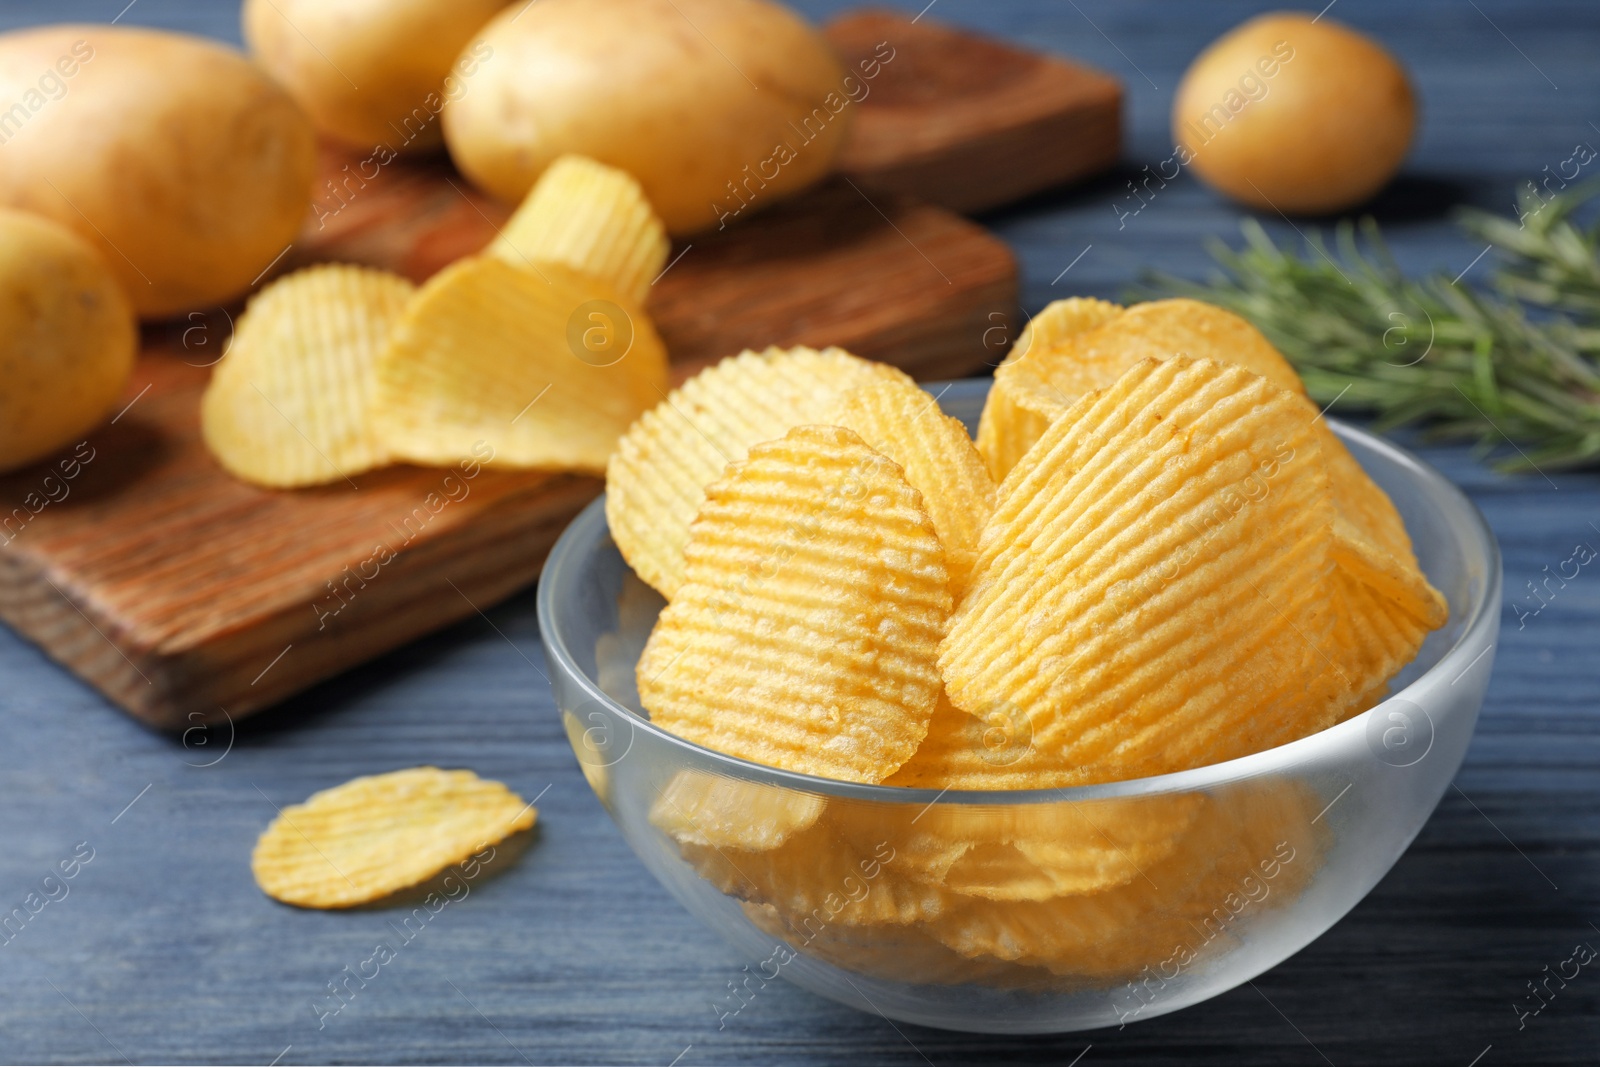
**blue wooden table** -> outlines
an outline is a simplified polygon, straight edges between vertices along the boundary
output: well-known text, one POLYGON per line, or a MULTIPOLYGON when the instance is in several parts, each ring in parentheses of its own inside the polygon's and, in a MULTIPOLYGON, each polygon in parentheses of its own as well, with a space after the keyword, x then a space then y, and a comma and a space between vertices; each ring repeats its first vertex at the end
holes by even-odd
MULTIPOLYGON (((1535 617, 1506 616, 1493 685, 1464 770, 1413 847, 1368 899, 1320 941, 1250 985, 1178 1014, 1111 1031, 1044 1039, 999 1039, 896 1026, 787 987, 774 987, 721 1030, 711 1004, 742 964, 659 889, 628 851, 576 769, 536 666, 541 660, 531 593, 325 685, 239 728, 180 740, 147 732, 8 631, 0 630, 0 911, 19 903, 64 859, 77 874, 0 952, 0 1061, 41 1062, 889 1063, 946 1065, 1007 1059, 1054 1064, 1568 1064, 1600 1062, 1600 975, 1582 971, 1537 1015, 1519 1021, 1514 1006, 1579 943, 1600 937, 1600 574, 1582 571, 1535 617), (254 838, 279 806, 352 776, 423 763, 470 767, 539 799, 540 826, 525 848, 441 914, 335 1017, 317 1018, 327 983, 390 937, 384 912, 314 913, 277 906, 254 888, 247 864, 254 838)), ((1515 184, 1567 159, 1578 141, 1600 146, 1600 11, 1590 2, 1340 0, 1329 14, 1381 37, 1409 63, 1423 100, 1424 129, 1404 177, 1378 207, 1405 267, 1461 271, 1482 250, 1451 228, 1446 208, 1463 201, 1508 211, 1515 184)), ((1184 176, 1134 216, 1121 218, 1128 177, 1170 153, 1165 117, 1179 72, 1202 45, 1262 5, 1048 0, 939 0, 931 15, 1088 60, 1124 79, 1129 105, 1125 172, 986 218, 1021 256, 1027 309, 1072 292, 1117 297, 1145 266, 1197 277, 1206 269, 1203 238, 1236 236, 1239 213, 1184 176)), ((1469 491, 1501 537, 1508 601, 1582 542, 1600 546, 1600 475, 1496 476, 1462 449, 1423 448, 1423 454, 1469 491)), ((121 20, 238 39, 236 5, 215 0, 135 0, 121 20)), ((111 20, 127 0, 5 1, 0 28, 60 19, 111 20)), ((820 18, 846 5, 814 0, 799 5, 820 18)))

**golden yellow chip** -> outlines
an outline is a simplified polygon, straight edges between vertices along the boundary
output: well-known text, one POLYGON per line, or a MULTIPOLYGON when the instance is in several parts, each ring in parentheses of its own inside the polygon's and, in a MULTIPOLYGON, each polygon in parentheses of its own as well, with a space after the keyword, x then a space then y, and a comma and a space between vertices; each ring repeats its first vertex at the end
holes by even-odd
POLYGON ((581 156, 569 155, 558 158, 546 170, 487 250, 489 254, 538 273, 546 263, 558 263, 599 279, 637 307, 644 307, 652 283, 665 264, 669 246, 665 231, 637 181, 627 173, 581 156))
POLYGON ((823 420, 826 424, 845 427, 857 433, 868 445, 901 465, 910 484, 921 492, 924 504, 945 549, 953 599, 959 599, 975 556, 978 537, 994 507, 996 487, 961 421, 942 414, 933 396, 905 379, 889 378, 856 388, 843 396, 823 420))
POLYGON ((1344 674, 1352 681, 1346 713, 1360 712, 1375 705, 1386 690, 1388 680, 1415 657, 1427 634, 1448 620, 1448 605, 1415 566, 1378 546, 1355 525, 1342 517, 1336 520, 1333 552, 1337 567, 1331 583, 1337 610, 1330 653, 1338 657, 1344 674))
POLYGON ((1075 767, 1047 768, 1027 759, 1033 748, 1032 725, 1021 711, 1000 701, 990 705, 978 716, 954 706, 943 693, 930 721, 928 734, 911 758, 883 784, 911 788, 974 790, 1015 790, 1062 787, 1079 783, 1083 779, 1075 767))
POLYGON ((1169 979, 1221 944, 1233 944, 1258 917, 1295 899, 1319 864, 1326 834, 1313 824, 1312 795, 1295 782, 1274 780, 1245 785, 1204 800, 1167 853, 1140 867, 1135 877, 1100 891, 1062 895, 1046 899, 994 901, 970 898, 932 918, 927 929, 963 957, 990 957, 1043 967, 1059 975, 1100 980, 1129 978, 1160 967, 1169 979))
MULTIPOLYGON (((815 916, 787 916, 771 904, 741 901, 741 908, 751 923, 771 937, 788 945, 775 946, 772 954, 751 973, 763 977, 774 976, 798 954, 818 959, 848 971, 884 980, 920 984, 983 984, 999 988, 1042 989, 1052 984, 1048 972, 1000 960, 962 957, 943 945, 918 926, 817 923, 815 916)), ((730 1008, 739 1008, 738 994, 732 994, 730 1008)))
POLYGON ((1332 725, 1340 708, 1307 681, 1338 667, 1324 651, 1333 622, 1326 580, 1332 568, 1333 507, 1310 418, 1296 396, 1235 365, 1176 358, 1142 361, 1106 389, 1085 396, 1042 437, 1001 485, 999 505, 983 537, 971 582, 939 655, 950 700, 973 714, 999 706, 1014 708, 1031 731, 1032 747, 1015 766, 1053 773, 1079 768, 1083 781, 1103 781, 1176 771, 1259 751, 1332 725))
POLYGON ((619 438, 637 416, 661 399, 667 384, 667 354, 649 319, 624 297, 594 279, 557 264, 543 264, 538 275, 490 256, 458 261, 425 283, 406 310, 376 365, 375 426, 394 456, 424 464, 448 465, 474 455, 490 466, 602 472, 619 438))
POLYGON ((1416 567, 1377 545, 1354 524, 1340 515, 1334 526, 1335 539, 1334 546, 1335 559, 1341 569, 1385 598, 1430 630, 1443 625, 1448 616, 1448 608, 1443 598, 1428 582, 1416 567))
MULTIPOLYGON (((832 806, 813 827, 793 835, 777 847, 762 851, 743 851, 680 843, 680 851, 699 873, 721 891, 747 901, 768 904, 796 930, 807 935, 828 926, 906 925, 926 921, 943 913, 954 898, 931 880, 911 878, 901 861, 900 846, 888 828, 866 836, 844 831, 830 818, 832 806)), ((848 829, 859 831, 863 823, 853 819, 848 829)))
POLYGON ((943 550, 916 490, 907 483, 899 467, 843 428, 808 426, 755 447, 707 490, 685 553, 685 580, 656 623, 637 670, 639 697, 655 723, 695 743, 759 763, 846 781, 879 782, 908 759, 925 734, 940 688, 935 656, 951 607, 943 550))
POLYGON ((1092 298, 1075 297, 1052 302, 1030 322, 1005 360, 997 370, 981 416, 975 445, 985 460, 994 479, 1001 479, 1074 398, 1049 385, 1035 370, 1017 371, 1013 365, 1036 358, 1048 360, 1074 337, 1115 319, 1123 310, 1122 306, 1092 298))
POLYGON ((814 825, 827 804, 823 797, 761 783, 731 779, 690 768, 677 772, 659 793, 650 810, 649 821, 681 844, 757 851, 775 848, 791 835, 814 825))
POLYGON ((637 575, 670 599, 683 579, 683 556, 689 525, 705 498, 704 487, 721 476, 727 464, 744 459, 750 445, 781 436, 796 425, 821 423, 838 396, 858 385, 887 378, 909 381, 898 369, 866 361, 834 347, 820 352, 804 347, 741 353, 695 376, 642 416, 622 439, 607 469, 606 513, 610 531, 620 551, 637 575))
MULTIPOLYGON (((1167 358, 1174 354, 1238 364, 1296 393, 1305 392, 1295 372, 1264 336, 1242 318, 1215 306, 1183 298, 1140 304, 1125 311, 1103 301, 1073 298, 1053 303, 1035 318, 997 374, 980 422, 978 446, 996 477, 1003 477, 1056 418, 1083 393, 1104 387, 1141 358, 1167 358)), ((1314 424, 1337 509, 1374 543, 1412 568, 1416 562, 1403 524, 1391 501, 1369 478, 1323 420, 1314 424)))
POLYGON ((261 836, 252 855, 252 871, 262 891, 283 902, 307 908, 344 908, 370 902, 418 883, 535 822, 537 811, 500 783, 481 779, 469 771, 418 767, 353 780, 313 795, 303 804, 283 808, 261 836))
POLYGON ((1436 627, 1340 567, 1331 578, 1331 590, 1337 610, 1330 651, 1338 657, 1343 672, 1352 682, 1345 714, 1354 714, 1376 706, 1385 696, 1390 678, 1415 657, 1428 633, 1436 627))
MULTIPOLYGON (((1189 794, 1019 806, 1007 813, 1009 825, 961 857, 949 870, 944 884, 954 892, 995 900, 1043 900, 1051 897, 1104 891, 1132 881, 1171 852, 1198 816, 1204 798, 1189 794)), ((930 830, 945 829, 947 821, 936 819, 930 830)))
POLYGON ((1315 424, 1336 510, 1366 540, 1407 568, 1416 569, 1416 559, 1403 521, 1391 500, 1370 478, 1340 440, 1327 426, 1324 419, 1315 424))
POLYGON ((1020 362, 1036 352, 1047 353, 1061 347, 1080 335, 1104 325, 1118 317, 1125 310, 1121 305, 1095 298, 1071 297, 1054 301, 1029 321, 1004 363, 1020 362))
POLYGON ((1017 359, 1008 359, 997 371, 984 416, 980 421, 978 444, 996 478, 1002 478, 1055 418, 1086 393, 1108 386, 1142 359, 1182 356, 1238 365, 1302 396, 1305 391, 1295 370, 1257 329, 1241 317, 1213 305, 1184 298, 1138 304, 1116 314, 1113 306, 1077 309, 1051 317, 1049 308, 1040 317, 1047 325, 1017 359), (1105 317, 1093 328, 1072 330, 1055 322, 1090 323, 1097 314, 1105 317))
POLYGON ((415 288, 405 279, 382 271, 343 265, 311 267, 279 279, 256 295, 239 321, 225 358, 217 366, 200 406, 204 442, 225 469, 241 479, 270 487, 293 487, 337 482, 390 461, 390 456, 373 430, 367 413, 374 387, 373 366, 415 288))
POLYGON ((1132 880, 1139 872, 1167 854, 1195 820, 1204 798, 1191 793, 1137 798, 1002 805, 936 802, 926 805, 902 805, 899 813, 876 811, 864 804, 834 803, 829 818, 842 834, 860 843, 885 834, 897 848, 896 866, 909 876, 961 895, 997 900, 1040 900, 1062 895, 1100 891, 1132 880))

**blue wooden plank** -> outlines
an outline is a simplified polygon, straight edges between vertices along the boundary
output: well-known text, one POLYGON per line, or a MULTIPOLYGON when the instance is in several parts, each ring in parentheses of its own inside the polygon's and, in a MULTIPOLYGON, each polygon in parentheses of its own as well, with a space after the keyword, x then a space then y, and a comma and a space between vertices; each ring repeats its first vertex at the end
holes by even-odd
MULTIPOLYGON (((227 731, 183 743, 145 731, 7 632, 0 631, 1 903, 19 900, 80 841, 95 850, 65 898, 49 905, 0 954, 0 1060, 11 1062, 380 1062, 849 1063, 1068 1062, 1092 1043, 1081 1064, 1471 1064, 1595 1063, 1600 979, 1577 979, 1521 1030, 1511 1004, 1600 921, 1600 573, 1585 571, 1523 625, 1509 608, 1483 721, 1454 790, 1390 876, 1330 934, 1254 983, 1178 1015, 1079 1037, 998 1040, 891 1025, 778 986, 719 1031, 711 1005, 741 964, 659 891, 616 834, 577 771, 550 706, 530 594, 406 649, 335 680, 244 726, 219 762, 227 731), (273 808, 348 777, 422 762, 471 767, 540 799, 541 827, 524 852, 443 912, 337 1016, 319 1021, 314 1007, 329 981, 387 935, 384 911, 317 915, 273 905, 252 886, 247 855, 273 808)), ((1408 168, 1411 199, 1384 212, 1390 235, 1407 269, 1463 268, 1479 250, 1447 223, 1446 200, 1506 205, 1515 182, 1558 160, 1595 132, 1600 18, 1591 3, 1429 0, 1409 4, 1341 0, 1328 14, 1378 35, 1404 56, 1422 90, 1426 127, 1408 168)), ((1118 296, 1144 266, 1197 276, 1207 269, 1203 238, 1234 235, 1240 214, 1185 176, 1118 227, 1125 181, 1169 152, 1165 115, 1177 77, 1198 47, 1260 5, 1046 0, 940 0, 929 15, 1080 57, 1122 77, 1129 91, 1128 165, 1115 176, 994 214, 988 220, 1020 254, 1028 311, 1068 292, 1118 296), (1053 280, 1087 246, 1094 246, 1058 284, 1053 280)), ((1600 520, 1600 476, 1504 477, 1461 448, 1423 448, 1425 456, 1470 492, 1502 539, 1509 602, 1600 520)), ((238 39, 234 5, 197 0, 137 0, 122 20, 238 39)), ((0 29, 53 19, 109 20, 125 0, 0 5, 0 29)), ((819 0, 799 5, 819 18, 849 5, 819 0)))

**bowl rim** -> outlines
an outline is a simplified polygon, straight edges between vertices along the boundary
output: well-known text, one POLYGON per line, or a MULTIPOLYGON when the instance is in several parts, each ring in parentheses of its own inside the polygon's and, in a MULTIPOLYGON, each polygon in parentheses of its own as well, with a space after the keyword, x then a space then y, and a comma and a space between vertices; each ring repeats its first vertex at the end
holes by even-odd
MULTIPOLYGON (((767 766, 699 745, 665 730, 611 697, 576 662, 566 644, 553 595, 581 547, 609 535, 603 492, 568 525, 549 555, 535 596, 541 642, 553 668, 577 684, 587 697, 638 730, 729 777, 823 796, 897 804, 936 803, 993 806, 1070 802, 1206 790, 1297 768, 1323 751, 1340 749, 1354 734, 1366 732, 1370 719, 1392 701, 1415 698, 1449 674, 1457 681, 1493 647, 1485 638, 1497 623, 1501 606, 1502 564, 1498 541, 1480 510, 1453 482, 1407 449, 1377 435, 1330 418, 1329 427, 1342 439, 1355 440, 1442 492, 1449 526, 1461 529, 1464 541, 1484 563, 1486 580, 1455 642, 1432 667, 1377 705, 1321 731, 1269 749, 1214 764, 1158 775, 1085 785, 1018 790, 972 790, 917 788, 848 782, 767 766)), ((919 383, 929 391, 966 385, 988 392, 989 378, 919 383)))

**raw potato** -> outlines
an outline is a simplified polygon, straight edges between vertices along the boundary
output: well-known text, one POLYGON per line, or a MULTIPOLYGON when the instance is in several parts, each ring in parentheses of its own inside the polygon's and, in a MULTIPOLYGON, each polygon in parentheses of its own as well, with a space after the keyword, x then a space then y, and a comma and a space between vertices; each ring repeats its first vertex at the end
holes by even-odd
POLYGON ((671 234, 686 234, 746 216, 815 181, 828 171, 852 115, 841 66, 824 40, 795 14, 769 0, 541 0, 502 12, 470 47, 488 45, 494 56, 472 80, 471 90, 443 112, 444 133, 456 165, 476 183, 507 202, 520 201, 543 170, 562 154, 579 153, 635 175, 671 234))
POLYGON ((386 145, 398 152, 436 149, 444 143, 437 117, 444 104, 465 95, 484 55, 460 54, 471 38, 509 0, 246 0, 241 17, 245 38, 253 55, 306 111, 321 132, 363 148, 386 145))
POLYGON ((55 26, 0 36, 0 204, 35 212, 60 222, 96 246, 142 318, 219 305, 243 292, 290 245, 306 214, 315 172, 314 132, 291 98, 243 55, 219 45, 179 34, 103 25, 55 26))
POLYGON ((75 234, 47 220, 17 212, 0 209, 0 472, 29 464, 78 439, 106 416, 124 389, 133 361, 138 333, 130 306, 101 257, 75 234))
POLYGON ((1360 204, 1379 190, 1398 169, 1409 147, 1416 121, 1416 104, 1406 74, 1394 57, 1370 39, 1325 18, 1314 23, 1303 14, 1278 13, 1251 20, 1216 41, 1192 63, 1176 94, 1172 120, 1174 137, 1192 158, 1193 169, 1207 182, 1230 197, 1258 209, 1303 214, 1334 212, 1360 204))

